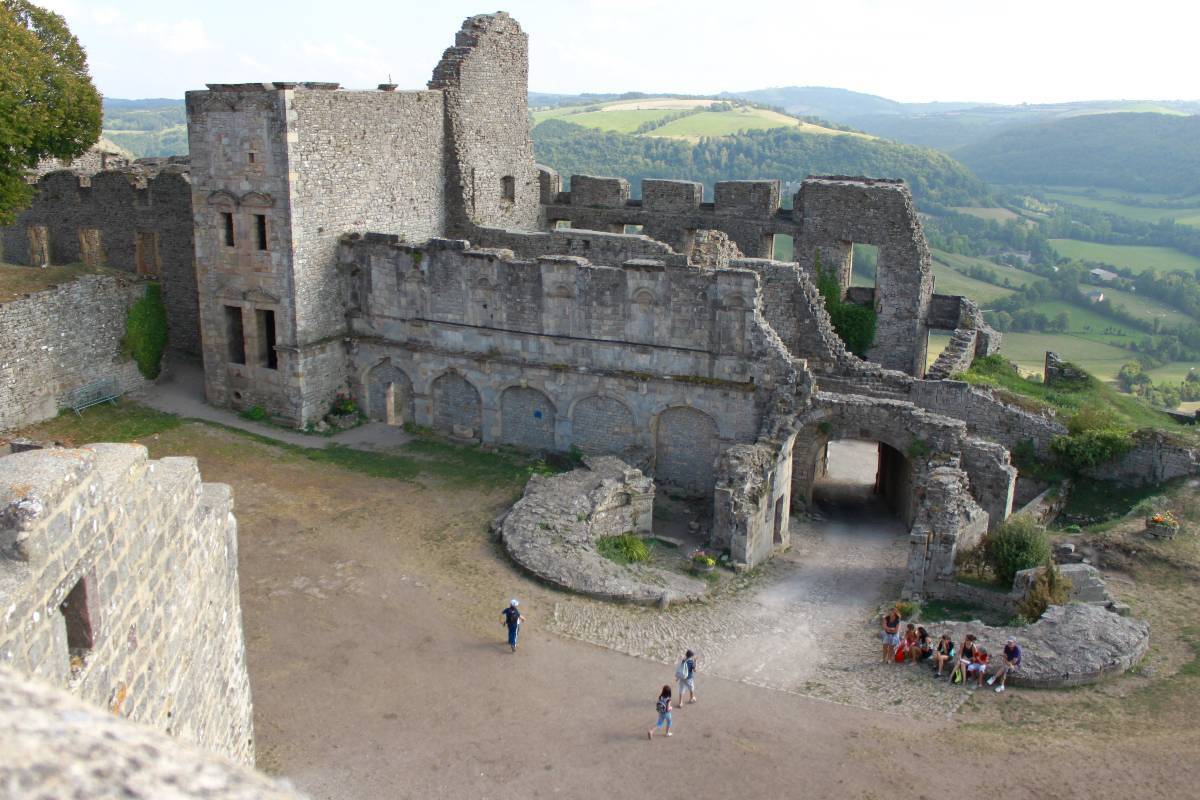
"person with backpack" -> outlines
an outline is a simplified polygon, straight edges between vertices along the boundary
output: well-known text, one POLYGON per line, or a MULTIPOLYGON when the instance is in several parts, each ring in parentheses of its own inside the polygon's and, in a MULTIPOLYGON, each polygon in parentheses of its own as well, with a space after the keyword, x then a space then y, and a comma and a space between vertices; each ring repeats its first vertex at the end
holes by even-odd
POLYGON ((508 631, 508 642, 513 653, 515 653, 517 647, 519 628, 520 624, 524 621, 524 617, 518 609, 519 603, 518 599, 512 599, 509 606, 502 613, 502 624, 507 625, 508 631))
POLYGON ((656 708, 658 715, 658 719, 655 727, 647 731, 647 738, 652 740, 654 730, 665 726, 665 736, 671 736, 672 716, 672 707, 671 703, 672 695, 672 691, 670 685, 664 685, 656 702, 656 708))
POLYGON ((684 657, 676 668, 675 675, 678 686, 678 699, 681 706, 685 690, 690 696, 689 703, 693 705, 696 701, 695 690, 695 675, 697 668, 695 654, 690 648, 686 652, 684 657))

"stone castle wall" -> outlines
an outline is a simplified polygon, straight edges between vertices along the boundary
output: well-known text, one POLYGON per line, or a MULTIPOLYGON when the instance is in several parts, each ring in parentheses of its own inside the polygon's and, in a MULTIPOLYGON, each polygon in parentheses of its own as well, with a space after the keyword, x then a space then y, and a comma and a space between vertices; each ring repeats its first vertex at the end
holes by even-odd
POLYGON ((254 740, 238 590, 236 525, 228 486, 202 483, 194 458, 166 458, 152 462, 140 445, 95 444, 78 450, 36 450, 0 457, 0 663, 42 679, 116 715, 141 722, 245 764, 253 764, 254 740))
POLYGON ((703 495, 712 488, 715 458, 726 445, 755 440, 772 393, 795 391, 797 369, 758 311, 758 276, 747 270, 672 267, 656 261, 635 260, 618 267, 598 266, 577 257, 551 256, 525 261, 504 250, 470 250, 465 242, 438 239, 416 248, 387 237, 345 238, 341 269, 346 273, 356 392, 372 418, 429 425, 460 437, 540 449, 615 453, 637 464, 652 465, 657 479, 703 495))
POLYGON ((145 285, 110 275, 85 275, 69 283, 0 304, 0 431, 25 426, 57 415, 60 409, 68 405, 72 391, 96 380, 113 379, 121 391, 130 391, 145 385, 136 365, 122 350, 128 308, 145 293, 145 285))
POLYGON ((94 266, 107 266, 141 276, 158 278, 162 283, 163 297, 168 313, 169 347, 192 355, 200 352, 199 314, 191 212, 192 192, 186 165, 157 166, 137 164, 129 167, 85 174, 74 171, 56 171, 40 177, 32 205, 19 214, 14 224, 0 230, 4 262, 37 267, 82 262, 94 266))

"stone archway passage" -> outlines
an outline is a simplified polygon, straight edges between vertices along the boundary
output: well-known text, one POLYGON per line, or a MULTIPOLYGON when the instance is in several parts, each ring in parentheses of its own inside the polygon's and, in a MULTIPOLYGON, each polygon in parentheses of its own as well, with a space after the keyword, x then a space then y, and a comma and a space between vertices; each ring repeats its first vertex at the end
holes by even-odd
POLYGON ((455 373, 446 373, 434 380, 432 385, 433 425, 435 429, 463 438, 478 438, 482 427, 481 400, 478 391, 463 377, 455 373))
POLYGON ((712 490, 714 478, 713 466, 719 450, 717 423, 707 414, 689 407, 671 407, 659 414, 656 437, 655 468, 656 479, 691 494, 704 495, 712 490))
POLYGON ((555 450, 556 408, 543 392, 531 388, 511 387, 504 391, 501 397, 501 440, 505 443, 535 450, 555 450))
POLYGON ((386 361, 371 369, 367 377, 367 412, 370 419, 393 425, 402 425, 413 421, 413 391, 410 378, 401 370, 386 361))
POLYGON ((576 403, 572 413, 572 443, 585 453, 599 453, 622 454, 634 445, 634 418, 632 412, 619 400, 596 395, 582 399, 576 403))

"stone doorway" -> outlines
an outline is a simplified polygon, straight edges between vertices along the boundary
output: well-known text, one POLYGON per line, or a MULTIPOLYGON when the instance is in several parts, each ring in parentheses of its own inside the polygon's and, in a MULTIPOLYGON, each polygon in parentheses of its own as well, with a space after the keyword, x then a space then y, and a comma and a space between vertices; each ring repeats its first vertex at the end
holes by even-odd
POLYGON ((914 511, 912 469, 908 459, 900 452, 886 443, 862 440, 839 440, 828 442, 818 455, 815 467, 811 506, 820 514, 851 520, 859 516, 875 517, 882 513, 895 515, 907 526, 911 524, 914 511))

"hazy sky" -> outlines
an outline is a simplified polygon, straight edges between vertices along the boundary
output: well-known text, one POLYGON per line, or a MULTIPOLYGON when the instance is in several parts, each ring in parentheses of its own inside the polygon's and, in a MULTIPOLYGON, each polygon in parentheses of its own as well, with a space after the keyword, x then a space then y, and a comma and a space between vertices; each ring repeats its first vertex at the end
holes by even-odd
POLYGON ((1195 35, 1200 23, 1200 5, 1193 0, 1114 2, 1106 0, 824 0, 820 2, 760 0, 413 0, 41 0, 64 15, 86 49, 99 90, 112 97, 177 97, 208 82, 291 80, 337 81, 349 88, 371 88, 389 77, 403 88, 421 88, 465 17, 501 6, 517 18, 531 38, 531 90, 548 92, 665 91, 700 94, 788 85, 824 85, 862 91, 904 101, 971 100, 1012 103, 1094 99, 1200 99, 1195 35))

